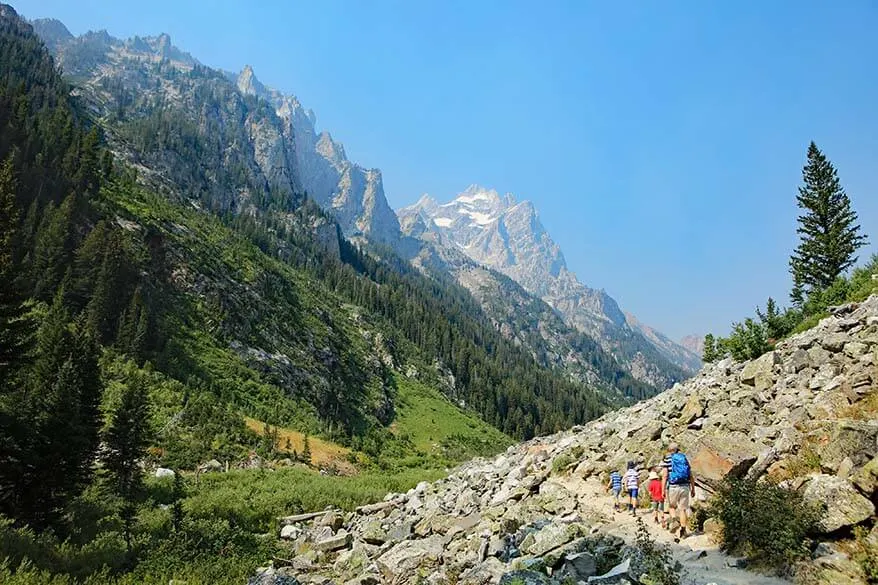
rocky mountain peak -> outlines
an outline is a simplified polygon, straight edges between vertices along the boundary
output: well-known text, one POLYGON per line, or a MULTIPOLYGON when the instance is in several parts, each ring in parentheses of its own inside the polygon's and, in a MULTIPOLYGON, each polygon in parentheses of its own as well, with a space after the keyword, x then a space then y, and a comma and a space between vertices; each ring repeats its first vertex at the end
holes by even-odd
POLYGON ((592 337, 624 364, 628 364, 638 379, 660 387, 681 379, 682 375, 667 375, 676 366, 692 373, 700 367, 700 358, 651 328, 640 328, 635 319, 630 323, 614 299, 604 291, 592 289, 582 283, 569 271, 562 251, 543 226, 536 208, 530 200, 519 201, 511 194, 501 195, 495 190, 475 184, 468 187, 447 203, 439 204, 431 198, 422 198, 413 205, 398 211, 400 218, 415 214, 422 217, 429 230, 440 234, 440 240, 456 248, 475 261, 505 274, 559 311, 568 323, 592 337))
MULTIPOLYGON (((51 52, 58 44, 66 42, 74 38, 72 34, 62 22, 56 19, 50 18, 41 18, 31 22, 36 34, 42 38, 51 52)), ((5 9, 10 7, 3 5, 0 8, 0 12, 5 9)))
POLYGON ((245 95, 262 96, 266 95, 266 88, 256 77, 252 68, 248 63, 241 71, 237 78, 236 84, 239 91, 245 95))
POLYGON ((342 144, 333 140, 331 134, 327 131, 322 131, 318 136, 316 147, 318 152, 324 157, 335 165, 340 166, 347 161, 346 153, 342 144))
POLYGON ((696 334, 692 334, 683 337, 679 343, 697 355, 702 355, 704 350, 704 336, 696 334))

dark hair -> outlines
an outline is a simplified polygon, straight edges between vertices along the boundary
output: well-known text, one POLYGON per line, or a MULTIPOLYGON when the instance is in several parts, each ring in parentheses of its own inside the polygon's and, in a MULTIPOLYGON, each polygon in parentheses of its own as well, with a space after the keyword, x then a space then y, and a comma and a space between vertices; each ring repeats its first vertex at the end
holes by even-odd
POLYGON ((636 468, 635 467, 635 462, 633 461, 629 461, 627 465, 628 470, 636 468))

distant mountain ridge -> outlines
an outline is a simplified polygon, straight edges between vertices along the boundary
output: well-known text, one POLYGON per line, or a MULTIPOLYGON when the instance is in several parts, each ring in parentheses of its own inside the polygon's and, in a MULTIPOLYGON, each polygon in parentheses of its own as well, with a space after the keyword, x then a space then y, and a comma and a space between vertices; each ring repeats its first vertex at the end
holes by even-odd
MULTIPOLYGON (((158 102, 176 106, 175 112, 204 131, 216 127, 225 133, 224 140, 239 158, 246 180, 232 186, 217 179, 209 201, 222 210, 239 211, 252 203, 253 185, 266 185, 289 194, 305 192, 320 205, 331 212, 347 237, 368 239, 397 247, 399 243, 399 225, 395 214, 386 201, 380 169, 364 169, 348 159, 342 145, 334 140, 328 132, 317 132, 315 112, 304 108, 297 98, 266 87, 257 78, 249 65, 238 74, 217 71, 204 66, 190 55, 175 47, 167 34, 121 40, 111 36, 106 31, 90 32, 75 38, 60 21, 52 19, 37 19, 31 24, 53 53, 64 72, 75 80, 98 110, 110 104, 142 110, 146 115, 158 102), (247 98, 265 99, 273 109, 248 107, 247 98), (215 99, 222 107, 205 108, 205 96, 215 99)), ((151 160, 149 166, 163 170, 170 162, 151 160)))
MULTIPOLYGON (((249 65, 238 73, 210 69, 173 45, 168 34, 120 40, 101 30, 75 37, 56 20, 37 20, 33 24, 91 109, 99 114, 113 148, 143 172, 147 182, 221 213, 256 215, 267 209, 283 214, 297 207, 296 194, 305 193, 334 217, 345 237, 359 243, 387 246, 417 266, 450 274, 472 293, 506 336, 526 346, 538 360, 563 368, 572 377, 608 391, 639 398, 652 393, 631 383, 610 363, 614 359, 637 379, 661 390, 688 376, 692 368, 681 369, 666 361, 644 337, 626 326, 626 317, 609 294, 582 286, 568 270, 561 250, 542 227, 532 204, 474 186, 457 200, 454 230, 440 228, 424 214, 394 213, 386 201, 381 172, 350 162, 342 145, 327 132, 316 130, 316 115, 292 96, 262 85, 249 65), (202 137, 203 144, 157 144, 152 138, 170 128, 188 128, 202 137), (555 322, 550 309, 529 301, 524 290, 547 302, 564 316, 567 323, 555 322), (460 260, 465 258, 511 277, 510 283, 460 260), (567 327, 574 327, 598 342, 595 348, 573 337, 567 327), (486 229, 503 215, 501 231, 486 229), (524 237, 518 244, 505 242, 511 233, 524 237), (481 252, 462 250, 458 237, 481 252), (507 250, 508 259, 490 257, 497 250, 507 250), (493 297, 491 291, 504 291, 508 298, 493 297), (511 291, 513 280, 525 289, 511 291)), ((331 248, 337 248, 331 226, 311 226, 331 248)), ((417 204, 439 213, 440 204, 427 198, 417 204)))
POLYGON ((665 388, 698 370, 701 365, 699 357, 655 330, 644 325, 621 310, 615 300, 604 291, 593 289, 581 283, 567 267, 563 253, 542 225, 534 205, 529 201, 519 201, 511 194, 501 196, 497 191, 472 184, 452 201, 442 204, 426 194, 414 205, 397 210, 405 235, 424 239, 434 232, 433 240, 456 249, 476 262, 502 272, 557 310, 568 323, 598 341, 604 349, 610 352, 640 380, 665 388))

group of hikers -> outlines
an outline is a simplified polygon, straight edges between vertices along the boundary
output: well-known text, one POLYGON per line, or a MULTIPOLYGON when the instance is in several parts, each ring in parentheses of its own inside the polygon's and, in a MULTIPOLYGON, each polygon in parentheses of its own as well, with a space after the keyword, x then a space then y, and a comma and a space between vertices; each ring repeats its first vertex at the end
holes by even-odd
MULTIPOLYGON (((678 443, 671 443, 661 463, 650 469, 647 481, 654 523, 666 528, 671 528, 670 519, 676 516, 679 522, 679 538, 685 538, 690 504, 690 498, 694 499, 695 478, 686 455, 681 452, 678 443)), ((614 495, 614 510, 621 511, 623 506, 622 497, 626 494, 628 501, 626 510, 633 515, 637 514, 638 502, 640 491, 639 479, 640 473, 635 462, 629 461, 624 473, 614 469, 610 473, 610 479, 606 489, 614 495)))

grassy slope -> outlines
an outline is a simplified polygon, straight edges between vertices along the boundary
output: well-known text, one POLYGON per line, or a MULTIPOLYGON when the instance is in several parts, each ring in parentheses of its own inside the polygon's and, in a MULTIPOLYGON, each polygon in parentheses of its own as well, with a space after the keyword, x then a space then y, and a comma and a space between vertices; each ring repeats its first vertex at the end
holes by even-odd
MULTIPOLYGON (((337 464, 337 465, 345 463, 346 457, 350 453, 350 449, 329 441, 314 437, 308 437, 309 445, 312 455, 311 460, 313 465, 317 466, 337 464)), ((276 448, 280 451, 290 453, 294 451, 298 454, 302 454, 304 450, 304 442, 306 435, 301 432, 282 427, 271 427, 271 430, 277 432, 276 448), (286 448, 288 439, 290 446, 289 452, 286 448)), ((248 428, 259 434, 264 433, 265 423, 249 417, 244 416, 245 423, 248 428)))
POLYGON ((514 442, 511 438, 484 422, 474 414, 462 410, 450 402, 436 390, 416 381, 397 376, 398 396, 398 408, 397 417, 391 428, 398 437, 407 437, 417 449, 428 454, 442 455, 450 440, 459 437, 468 444, 490 446, 495 452, 514 442))

